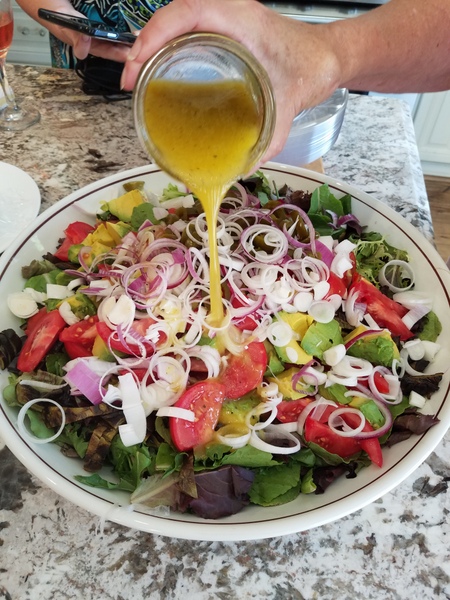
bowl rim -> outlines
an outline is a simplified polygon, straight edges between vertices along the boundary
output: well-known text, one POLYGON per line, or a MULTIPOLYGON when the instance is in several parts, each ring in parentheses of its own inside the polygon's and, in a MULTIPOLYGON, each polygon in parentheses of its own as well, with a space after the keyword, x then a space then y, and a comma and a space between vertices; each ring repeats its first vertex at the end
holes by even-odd
MULTIPOLYGON (((78 487, 39 456, 35 445, 24 441, 17 432, 14 424, 4 410, 0 399, 0 432, 5 442, 24 465, 51 489, 68 500, 103 519, 107 519, 128 527, 159 535, 192 540, 215 541, 237 541, 261 539, 299 532, 334 521, 358 510, 371 503, 400 484, 421 464, 441 441, 450 423, 450 382, 448 382, 445 395, 436 413, 444 415, 444 419, 430 430, 415 439, 414 445, 389 468, 365 484, 343 496, 307 511, 275 518, 235 522, 225 519, 219 522, 199 520, 191 515, 172 517, 165 514, 149 514, 141 510, 133 510, 97 496, 88 488, 78 487), (383 486, 377 485, 382 478, 383 486), (315 518, 311 519, 311 511, 315 518)), ((264 171, 299 176, 317 184, 327 183, 333 191, 350 194, 396 225, 400 221, 403 233, 413 241, 420 236, 420 252, 432 259, 432 267, 444 290, 446 300, 450 307, 450 273, 443 260, 432 246, 414 227, 392 209, 351 185, 338 181, 331 177, 301 168, 275 163, 267 163, 262 167, 264 171)), ((15 255, 32 237, 37 230, 68 206, 88 196, 94 192, 139 176, 163 172, 158 167, 150 165, 132 169, 115 174, 88 185, 72 193, 43 212, 19 237, 0 259, 0 280, 13 261, 15 255)))

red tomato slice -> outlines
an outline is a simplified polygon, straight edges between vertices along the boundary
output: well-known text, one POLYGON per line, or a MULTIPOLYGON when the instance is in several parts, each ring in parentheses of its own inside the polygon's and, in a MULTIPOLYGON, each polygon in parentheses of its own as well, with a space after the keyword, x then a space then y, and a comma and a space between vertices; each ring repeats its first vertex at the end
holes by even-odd
MULTIPOLYGON (((379 439, 374 437, 372 438, 362 440, 358 440, 360 446, 363 451, 366 452, 372 462, 382 468, 383 461, 383 457, 379 439)), ((343 419, 352 427, 357 427, 359 423, 358 416, 350 413, 342 415, 343 419)), ((364 432, 373 431, 372 425, 366 420, 363 430, 364 432)))
POLYGON ((95 229, 92 225, 82 222, 77 221, 69 225, 64 232, 66 236, 63 242, 54 255, 61 260, 68 261, 68 251, 71 245, 82 243, 89 233, 95 229))
POLYGON ((67 325, 57 310, 53 310, 42 315, 39 321, 30 332, 19 355, 17 364, 17 368, 23 372, 29 372, 34 370, 43 359, 58 338, 60 332, 67 325))
MULTIPOLYGON (((141 348, 136 344, 127 341, 127 345, 124 344, 119 340, 114 337, 111 337, 112 331, 105 322, 99 321, 96 325, 97 332, 105 343, 110 345, 112 349, 127 354, 133 353, 136 355, 141 355, 141 348)), ((156 322, 149 317, 143 319, 137 320, 133 322, 132 328, 140 334, 144 335, 148 327, 156 322)), ((145 344, 148 356, 154 349, 154 345, 149 342, 145 344)))
POLYGON ((300 414, 303 410, 313 399, 309 397, 302 398, 293 400, 284 400, 279 404, 277 406, 277 418, 281 423, 296 422, 300 414))
POLYGON ((375 370, 374 377, 374 382, 377 389, 381 394, 388 394, 390 390, 390 388, 389 384, 380 372, 376 371, 375 370))
POLYGON ((174 406, 194 411, 196 421, 192 422, 183 419, 172 417, 169 418, 170 433, 174 444, 179 451, 186 451, 200 445, 206 444, 212 439, 218 420, 222 404, 225 397, 225 389, 223 385, 216 380, 210 379, 209 380, 198 382, 184 392, 174 406))
MULTIPOLYGON (((243 331, 252 331, 257 328, 257 324, 253 318, 249 315, 244 317, 237 322, 232 323, 240 330, 243 331)), ((231 303, 234 308, 240 308, 244 306, 244 305, 238 297, 234 296, 231 303)))
POLYGON ((330 271, 330 273, 327 281, 331 287, 325 297, 325 299, 333 295, 338 295, 342 297, 344 296, 347 290, 346 282, 345 284, 344 279, 339 277, 334 273, 330 271))
POLYGON ((67 343, 75 343, 83 346, 88 349, 92 348, 95 338, 97 334, 96 323, 98 323, 98 316, 92 316, 87 319, 82 320, 62 330, 59 337, 60 341, 67 343))
POLYGON ((327 451, 343 458, 347 458, 354 454, 358 453, 361 449, 360 444, 354 439, 341 436, 333 431, 328 425, 315 420, 310 415, 306 419, 304 429, 304 437, 307 442, 312 442, 318 445, 327 451))
POLYGON ((25 333, 28 337, 32 332, 36 326, 38 326, 41 321, 41 320, 47 313, 48 312, 46 307, 42 307, 38 312, 28 319, 26 324, 25 333))
POLYGON ((229 355, 227 359, 227 364, 220 374, 218 379, 225 386, 225 397, 229 399, 238 399, 254 389, 261 383, 265 372, 267 368, 267 352, 263 343, 255 341, 250 343, 242 354, 238 355, 229 355))
POLYGON ((381 327, 389 329, 392 335, 399 336, 402 341, 406 341, 414 335, 406 326, 401 318, 407 313, 407 309, 403 306, 386 296, 372 284, 362 277, 359 281, 351 286, 350 291, 358 292, 358 301, 367 305, 367 311, 381 327))
POLYGON ((69 249, 73 244, 73 243, 70 239, 66 237, 63 241, 59 247, 53 254, 53 255, 61 261, 66 262, 70 261, 69 260, 69 256, 68 255, 69 249))
POLYGON ((92 356, 91 350, 80 343, 68 341, 64 342, 64 348, 70 359, 74 359, 79 358, 92 356))

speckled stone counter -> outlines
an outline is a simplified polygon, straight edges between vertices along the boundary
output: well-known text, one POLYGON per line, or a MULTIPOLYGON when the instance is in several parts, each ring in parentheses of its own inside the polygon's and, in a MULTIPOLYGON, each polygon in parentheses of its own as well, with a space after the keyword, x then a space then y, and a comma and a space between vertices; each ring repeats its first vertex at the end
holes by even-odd
MULTIPOLYGON (((261 541, 236 543, 198 542, 169 539, 127 529, 109 522, 101 526, 99 520, 47 489, 16 460, 7 448, 0 449, 0 586, 4 587, 3 597, 15 600, 125 600, 194 598, 200 600, 227 599, 320 600, 387 599, 409 599, 414 596, 427 600, 450 598, 450 541, 449 508, 450 438, 448 434, 428 460, 392 492, 358 512, 336 522, 307 532, 261 541)), ((111 103, 82 94, 78 78, 68 72, 9 66, 9 78, 18 96, 33 98, 42 115, 42 123, 21 134, 0 134, 0 159, 15 164, 29 173, 41 187, 42 210, 74 190, 111 173, 148 163, 136 140, 129 101, 111 103)), ((339 141, 323 160, 327 174, 352 184, 394 207, 432 239, 432 224, 408 107, 397 100, 352 96, 339 141)))

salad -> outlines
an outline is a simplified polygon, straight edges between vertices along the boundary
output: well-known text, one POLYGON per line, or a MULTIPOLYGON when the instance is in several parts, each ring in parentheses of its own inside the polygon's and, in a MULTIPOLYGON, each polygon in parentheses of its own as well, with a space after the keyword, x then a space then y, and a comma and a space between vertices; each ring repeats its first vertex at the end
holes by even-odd
POLYGON ((415 434, 422 434, 439 421, 421 410, 439 386, 442 375, 423 372, 439 351, 440 323, 427 292, 415 289, 414 269, 403 250, 395 248, 379 233, 366 230, 352 213, 350 195, 336 198, 325 183, 311 194, 287 188, 275 189, 261 172, 234 185, 222 204, 217 227, 225 321, 217 328, 209 323, 208 233, 200 203, 193 195, 170 184, 158 198, 139 181, 125 183, 122 195, 99 206, 96 218, 73 222, 63 231, 57 249, 23 267, 24 288, 8 295, 8 308, 23 321, 21 336, 10 328, 0 332, 0 368, 9 370, 9 384, 3 391, 5 402, 18 408, 18 424, 22 435, 36 442, 58 444, 64 454, 80 461, 78 481, 87 486, 129 491, 131 505, 162 506, 212 519, 236 513, 250 503, 268 507, 292 501, 301 494, 322 493, 338 476, 354 477, 365 467, 381 468, 389 446, 415 434))

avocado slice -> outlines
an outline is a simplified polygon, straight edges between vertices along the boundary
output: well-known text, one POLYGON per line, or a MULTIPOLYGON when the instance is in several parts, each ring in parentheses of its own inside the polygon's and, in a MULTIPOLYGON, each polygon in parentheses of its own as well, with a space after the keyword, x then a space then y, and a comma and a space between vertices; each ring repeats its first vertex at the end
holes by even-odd
POLYGON ((301 370, 296 367, 291 367, 276 377, 269 377, 268 380, 277 384, 279 392, 282 394, 284 399, 297 400, 295 399, 303 398, 307 396, 307 394, 301 393, 294 390, 292 383, 293 377, 301 370))
POLYGON ((131 231, 131 225, 128 224, 121 221, 114 223, 107 220, 105 223, 108 233, 111 237, 116 245, 120 243, 122 239, 125 235, 131 231))
POLYGON ((322 360, 325 351, 334 346, 343 343, 340 326, 338 322, 333 319, 332 321, 325 323, 314 322, 308 329, 301 342, 301 346, 305 352, 322 360))
MULTIPOLYGON (((400 355, 399 350, 392 338, 389 330, 380 330, 379 332, 367 335, 356 342, 347 349, 347 355, 367 360, 374 365, 378 365, 385 366, 390 368, 394 359, 399 359, 400 355)), ((366 330, 365 326, 361 326, 352 332, 344 339, 344 343, 347 343, 357 335, 366 330)))
POLYGON ((127 222, 131 221, 133 211, 135 207, 140 205, 147 201, 144 193, 139 189, 131 189, 131 190, 120 196, 108 202, 103 203, 101 207, 103 210, 107 210, 121 221, 127 222))
POLYGON ((299 312, 293 313, 289 313, 285 311, 280 311, 276 316, 289 325, 295 335, 287 345, 283 346, 274 346, 276 352, 280 361, 284 363, 297 364, 306 364, 313 358, 310 354, 302 348, 298 340, 301 340, 306 333, 314 320, 307 314, 299 312))
POLYGON ((92 354, 98 358, 105 361, 111 362, 115 362, 115 358, 110 351, 107 345, 101 337, 98 334, 95 338, 92 350, 92 354))
POLYGON ((264 375, 267 377, 275 376, 284 371, 284 365, 280 360, 273 345, 267 340, 265 340, 264 345, 266 349, 268 360, 267 368, 264 375))
MULTIPOLYGON (((250 394, 239 399, 225 402, 222 405, 218 422, 223 425, 236 424, 245 424, 245 419, 247 414, 261 402, 261 399, 256 394, 250 394)), ((253 425, 259 418, 255 417, 251 420, 253 425)))

